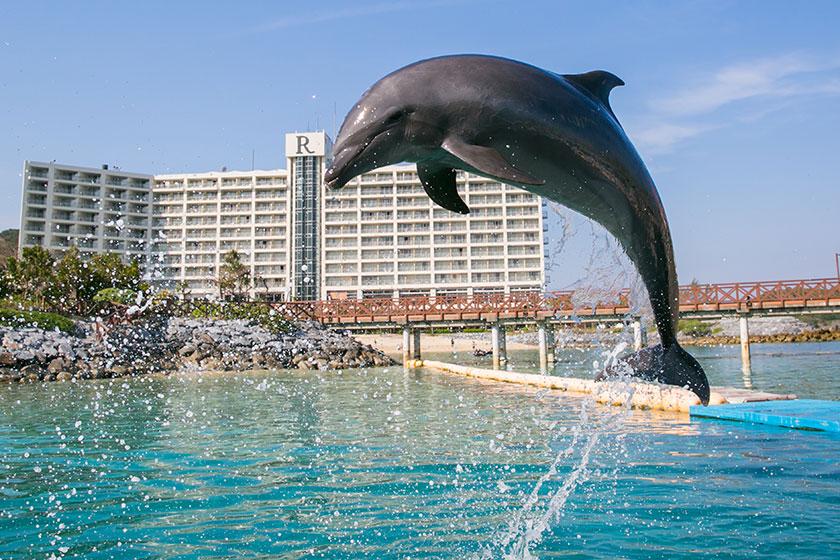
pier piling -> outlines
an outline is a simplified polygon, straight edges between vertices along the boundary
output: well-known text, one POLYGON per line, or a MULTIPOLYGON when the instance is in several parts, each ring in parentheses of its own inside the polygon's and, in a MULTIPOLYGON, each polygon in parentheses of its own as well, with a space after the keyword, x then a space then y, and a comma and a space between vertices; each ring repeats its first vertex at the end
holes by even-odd
POLYGON ((739 315, 740 331, 741 357, 742 361, 742 373, 747 374, 751 373, 751 360, 749 334, 748 315, 745 313, 739 315))
POLYGON ((408 364, 411 357, 410 350, 411 334, 411 330, 408 324, 403 326, 403 340, 402 344, 403 364, 404 367, 408 367, 408 364))
POLYGON ((647 345, 647 335, 644 323, 643 322, 642 317, 635 317, 633 321, 634 351, 639 351, 647 345))
POLYGON ((492 325, 491 330, 492 347, 493 369, 499 369, 505 366, 507 362, 506 349, 506 342, 505 331, 503 325, 497 323, 492 325))
POLYGON ((541 373, 547 373, 554 365, 554 340, 552 326, 547 322, 538 322, 539 361, 539 365, 541 373))
POLYGON ((422 360, 421 353, 421 333, 419 329, 414 329, 413 334, 413 358, 416 360, 422 360))

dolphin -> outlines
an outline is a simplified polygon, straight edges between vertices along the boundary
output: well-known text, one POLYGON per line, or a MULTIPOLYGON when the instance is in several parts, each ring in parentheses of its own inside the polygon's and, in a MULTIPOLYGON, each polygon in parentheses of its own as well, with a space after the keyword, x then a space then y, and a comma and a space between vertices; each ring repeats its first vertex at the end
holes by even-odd
POLYGON ((328 187, 339 188, 358 175, 383 166, 400 162, 415 162, 424 190, 437 205, 464 215, 470 211, 456 191, 456 169, 511 184, 568 207, 603 225, 619 242, 637 268, 647 289, 662 344, 632 354, 626 361, 640 378, 690 388, 707 405, 711 388, 700 364, 677 343, 678 286, 671 238, 665 212, 653 180, 609 104, 610 90, 625 83, 610 72, 597 70, 581 74, 561 75, 510 59, 480 55, 457 55, 427 59, 402 68, 377 81, 360 99, 345 118, 334 145, 334 157, 323 178, 328 187))

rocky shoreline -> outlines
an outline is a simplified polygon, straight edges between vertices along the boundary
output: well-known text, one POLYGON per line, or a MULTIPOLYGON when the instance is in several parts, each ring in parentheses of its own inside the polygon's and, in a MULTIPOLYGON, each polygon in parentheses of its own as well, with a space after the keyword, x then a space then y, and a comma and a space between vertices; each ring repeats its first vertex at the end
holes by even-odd
POLYGON ((318 370, 375 367, 396 364, 391 358, 369 345, 365 345, 347 335, 326 329, 316 324, 303 324, 290 333, 274 334, 250 320, 202 320, 175 318, 163 318, 136 324, 119 325, 100 338, 91 324, 80 324, 76 335, 33 328, 0 328, 0 381, 14 382, 65 381, 76 379, 102 379, 186 370, 205 371, 239 371, 261 369, 285 369, 318 370))
MULTIPOLYGON (((759 334, 755 335, 751 333, 749 338, 751 343, 787 343, 810 342, 823 342, 836 341, 840 340, 840 330, 822 329, 797 333, 759 334)), ((682 345, 687 346, 693 345, 702 346, 733 345, 740 344, 740 336, 728 336, 714 335, 699 337, 680 336, 679 340, 682 345)))
MULTIPOLYGON (((750 343, 786 343, 839 341, 840 337, 840 325, 835 321, 830 321, 823 325, 810 325, 791 317, 758 317, 750 320, 750 343)), ((632 344, 632 332, 629 328, 603 327, 591 328, 558 328, 555 332, 555 343, 558 348, 588 348, 616 344, 622 341, 632 344)), ((700 336, 694 336, 682 332, 678 333, 678 341, 685 346, 705 346, 736 345, 740 344, 739 324, 737 319, 726 318, 709 324, 711 333, 700 336)), ((508 340, 536 346, 538 342, 536 332, 509 333, 508 340)), ((656 344, 660 341, 656 332, 649 332, 648 337, 648 345, 656 344)), ((455 335, 461 337, 472 337, 482 340, 488 340, 487 334, 473 334, 455 335)))

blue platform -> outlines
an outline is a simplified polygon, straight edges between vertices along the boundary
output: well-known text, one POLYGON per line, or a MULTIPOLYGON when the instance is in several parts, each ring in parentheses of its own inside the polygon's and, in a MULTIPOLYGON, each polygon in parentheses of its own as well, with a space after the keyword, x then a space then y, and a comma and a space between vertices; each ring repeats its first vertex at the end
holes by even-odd
POLYGON ((833 401, 797 399, 717 405, 711 406, 692 406, 689 413, 693 417, 707 418, 763 424, 798 429, 834 432, 840 432, 840 401, 833 401))

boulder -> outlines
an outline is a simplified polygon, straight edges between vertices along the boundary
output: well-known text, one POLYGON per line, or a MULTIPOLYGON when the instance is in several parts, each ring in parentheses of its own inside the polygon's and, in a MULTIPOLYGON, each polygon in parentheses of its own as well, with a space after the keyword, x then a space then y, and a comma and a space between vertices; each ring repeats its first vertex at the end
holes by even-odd
POLYGON ((51 373, 58 373, 66 368, 65 361, 61 358, 55 358, 50 361, 47 367, 47 371, 51 373))
POLYGON ((40 365, 36 364, 31 364, 25 366, 20 369, 21 374, 25 377, 31 380, 37 380, 41 378, 44 374, 44 370, 40 365))

